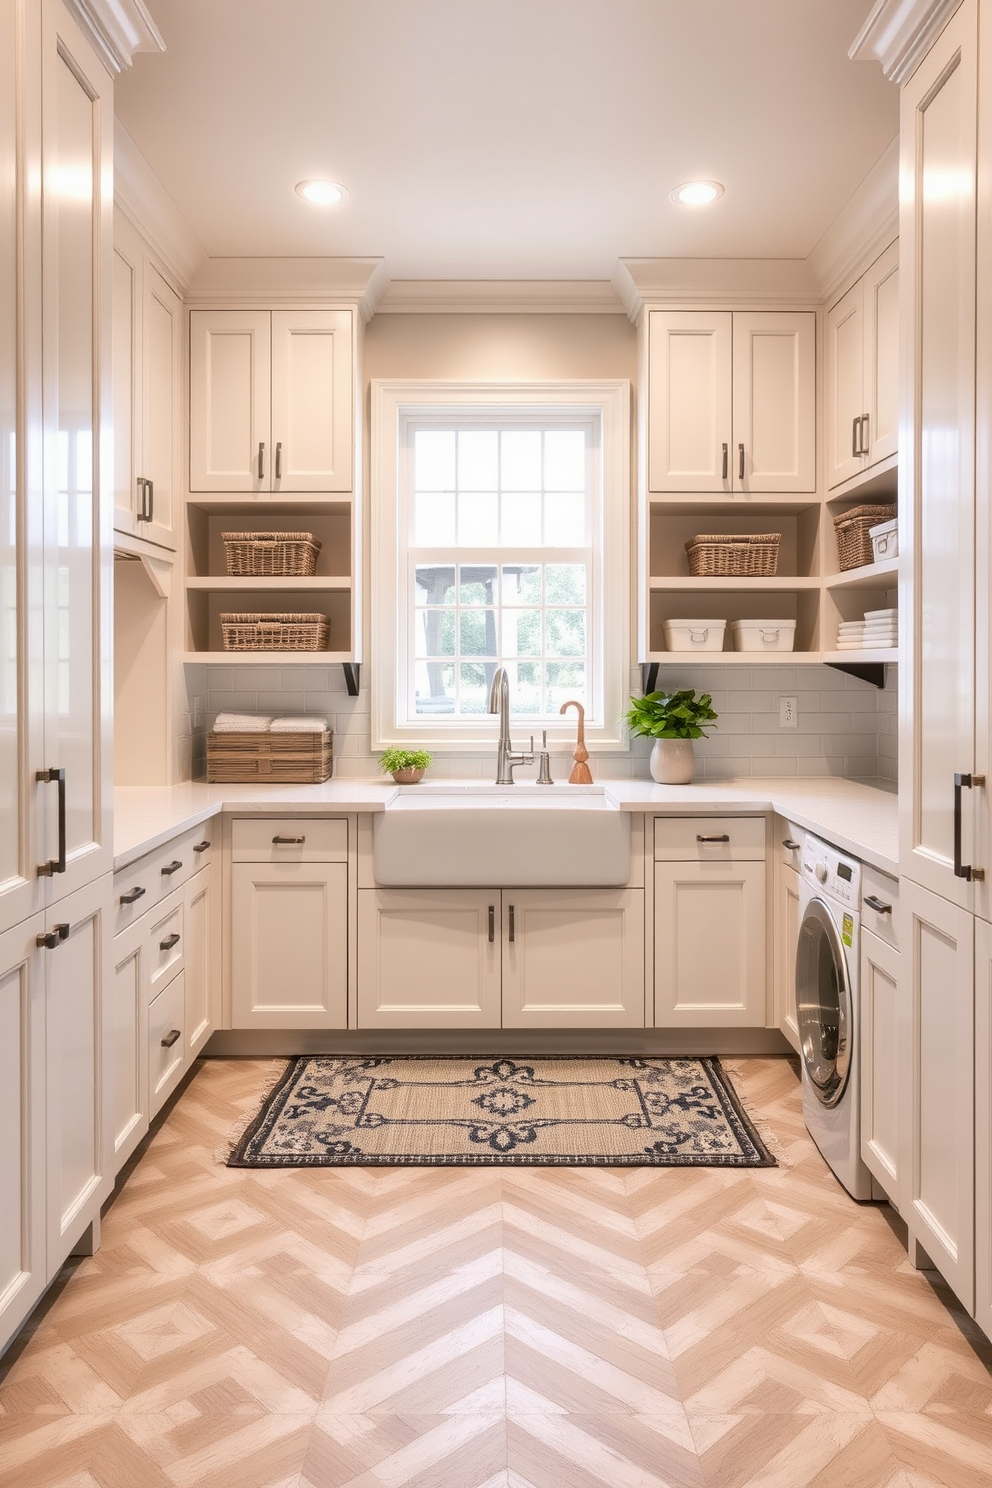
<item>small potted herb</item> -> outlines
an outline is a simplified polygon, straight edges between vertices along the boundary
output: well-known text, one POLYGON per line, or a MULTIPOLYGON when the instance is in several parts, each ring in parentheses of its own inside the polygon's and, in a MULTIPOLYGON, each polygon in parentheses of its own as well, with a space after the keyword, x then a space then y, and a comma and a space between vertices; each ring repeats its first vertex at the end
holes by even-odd
POLYGON ((379 762, 380 768, 384 773, 390 773, 397 784, 405 785, 418 783, 433 760, 433 754, 426 750, 414 750, 392 747, 384 752, 379 762))
POLYGON ((690 689, 669 693, 656 691, 639 698, 631 696, 630 707, 624 716, 627 726, 634 735, 650 737, 655 740, 650 759, 650 772, 655 782, 669 784, 685 784, 691 780, 694 766, 693 740, 702 737, 718 716, 713 709, 711 694, 699 694, 690 689))

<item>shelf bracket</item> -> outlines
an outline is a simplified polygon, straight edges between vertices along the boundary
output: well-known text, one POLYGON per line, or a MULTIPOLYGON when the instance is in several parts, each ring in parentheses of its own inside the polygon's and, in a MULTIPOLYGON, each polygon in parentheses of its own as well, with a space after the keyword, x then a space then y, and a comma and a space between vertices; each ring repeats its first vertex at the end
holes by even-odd
POLYGON ((824 663, 838 671, 870 684, 881 690, 885 685, 885 663, 852 663, 828 662, 824 663))
POLYGON ((343 662, 342 667, 348 695, 354 697, 359 696, 360 676, 360 662, 343 662))
POLYGON ((657 690, 659 667, 659 662, 650 662, 641 664, 642 693, 646 695, 657 690))

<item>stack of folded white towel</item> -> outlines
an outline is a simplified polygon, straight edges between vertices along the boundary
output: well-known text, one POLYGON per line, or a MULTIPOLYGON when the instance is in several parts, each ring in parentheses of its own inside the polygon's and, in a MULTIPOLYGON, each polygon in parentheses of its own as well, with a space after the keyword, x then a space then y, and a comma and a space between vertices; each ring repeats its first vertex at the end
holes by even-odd
POLYGON ((213 725, 213 731, 219 733, 323 733, 329 731, 328 718, 310 715, 296 715, 272 716, 230 712, 220 712, 213 725))
POLYGON ((867 612, 862 620, 841 622, 838 628, 837 650, 888 649, 898 646, 898 620, 896 606, 867 612))

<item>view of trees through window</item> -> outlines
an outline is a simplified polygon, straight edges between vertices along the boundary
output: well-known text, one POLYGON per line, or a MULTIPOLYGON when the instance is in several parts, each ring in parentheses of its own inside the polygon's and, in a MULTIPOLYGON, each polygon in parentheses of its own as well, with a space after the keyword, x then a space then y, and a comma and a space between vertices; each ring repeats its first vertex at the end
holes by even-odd
POLYGON ((492 675, 501 663, 509 670, 512 713, 535 720, 554 716, 568 697, 586 702, 590 663, 589 613, 591 576, 588 427, 420 428, 414 432, 411 564, 414 616, 412 669, 413 715, 473 716, 486 712, 492 675))

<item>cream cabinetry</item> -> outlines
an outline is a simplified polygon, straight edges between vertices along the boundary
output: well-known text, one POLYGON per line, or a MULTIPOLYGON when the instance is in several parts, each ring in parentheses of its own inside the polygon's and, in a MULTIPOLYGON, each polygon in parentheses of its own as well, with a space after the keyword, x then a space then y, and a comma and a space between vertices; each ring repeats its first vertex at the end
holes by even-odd
POLYGON ((343 1028, 347 1026, 348 978, 348 827, 346 820, 319 818, 244 818, 231 822, 231 990, 232 1020, 234 1028, 343 1028))
POLYGON ((182 305, 179 296, 159 271, 140 237, 118 213, 115 219, 113 273, 114 519, 115 529, 174 550, 177 544, 177 519, 180 507, 182 305))
POLYGON ((359 890, 359 1027, 512 1027, 561 1028, 645 1026, 643 890, 490 889, 359 890))
POLYGON ((976 1280, 975 1317, 987 1336, 992 1338, 992 924, 982 918, 975 921, 975 1126, 976 1280))
POLYGON ((815 442, 815 317, 814 313, 650 310, 648 316, 648 485, 651 492, 738 494, 813 492, 816 487, 815 442))
POLYGON ((765 826, 764 818, 657 818, 655 824, 654 913, 654 1012, 656 1025, 676 1027, 762 1027, 766 1025, 765 826))
POLYGON ((900 899, 898 882, 866 865, 862 876, 862 918, 860 952, 861 1114, 861 1157, 895 1208, 903 1209, 903 1185, 909 1161, 910 1100, 906 1077, 909 1066, 906 1046, 910 1030, 905 984, 901 984, 901 960, 899 946, 900 899))
POLYGON ((878 258, 845 295, 827 311, 825 323, 826 438, 826 483, 830 490, 856 477, 897 452, 898 431, 899 307, 898 293, 899 243, 893 243, 878 258))
POLYGON ((190 491, 195 492, 241 492, 343 493, 353 491, 353 327, 351 310, 268 311, 260 310, 193 310, 190 319, 190 491))
POLYGON ((773 825, 774 839, 774 904, 772 918, 772 930, 774 947, 773 980, 774 1011, 772 1021, 798 1054, 800 1049, 796 1004, 796 959, 800 918, 799 871, 804 831, 794 823, 777 817, 773 825))

